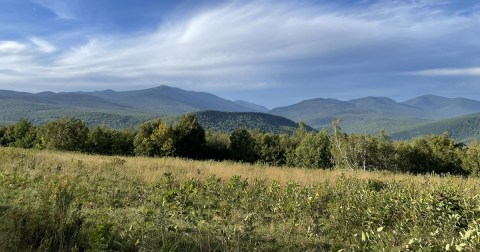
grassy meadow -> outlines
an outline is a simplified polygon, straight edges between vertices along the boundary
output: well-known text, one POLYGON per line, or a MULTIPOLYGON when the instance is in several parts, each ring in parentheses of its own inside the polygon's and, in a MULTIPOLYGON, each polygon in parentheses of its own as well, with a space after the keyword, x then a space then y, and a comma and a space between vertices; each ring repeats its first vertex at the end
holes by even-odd
POLYGON ((305 169, 243 164, 230 162, 198 161, 174 158, 115 157, 88 155, 66 152, 0 148, 0 251, 445 251, 476 251, 480 249, 480 216, 479 179, 471 178, 397 174, 387 172, 305 169))

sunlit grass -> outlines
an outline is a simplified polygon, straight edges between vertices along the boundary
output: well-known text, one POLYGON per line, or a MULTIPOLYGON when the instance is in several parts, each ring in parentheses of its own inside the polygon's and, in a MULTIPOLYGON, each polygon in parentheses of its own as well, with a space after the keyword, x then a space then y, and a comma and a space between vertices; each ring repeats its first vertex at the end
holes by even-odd
MULTIPOLYGON (((200 161, 177 158, 118 157, 90 155, 68 152, 29 150, 10 148, 0 148, 1 157, 9 159, 8 153, 22 153, 28 157, 26 162, 35 162, 35 166, 54 167, 62 166, 60 171, 51 170, 68 175, 78 175, 80 164, 82 172, 86 171, 91 174, 98 174, 114 170, 127 176, 138 178, 149 184, 155 183, 166 173, 170 173, 178 180, 182 181, 194 178, 203 180, 212 175, 222 179, 227 180, 234 176, 239 176, 251 180, 258 180, 277 181, 284 184, 293 181, 302 185, 308 185, 321 183, 327 181, 333 182, 343 177, 351 177, 364 180, 372 179, 386 181, 398 181, 423 182, 427 180, 430 182, 455 184, 469 186, 479 185, 480 180, 475 178, 466 178, 455 176, 442 176, 429 174, 425 175, 415 175, 385 171, 371 171, 340 169, 312 169, 285 167, 273 167, 261 164, 251 164, 228 161, 219 162, 210 160, 206 161, 200 161)), ((17 164, 4 160, 5 166, 14 169, 17 164)))
POLYGON ((174 158, 117 157, 88 155, 77 153, 6 148, 0 148, 0 250, 29 250, 69 251, 75 249, 97 251, 210 251, 214 250, 241 251, 265 250, 270 251, 329 251, 343 249, 347 251, 401 251, 410 249, 416 251, 439 251, 449 246, 463 246, 468 252, 480 249, 479 179, 450 176, 399 174, 381 171, 305 169, 244 164, 231 162, 197 161, 174 158))

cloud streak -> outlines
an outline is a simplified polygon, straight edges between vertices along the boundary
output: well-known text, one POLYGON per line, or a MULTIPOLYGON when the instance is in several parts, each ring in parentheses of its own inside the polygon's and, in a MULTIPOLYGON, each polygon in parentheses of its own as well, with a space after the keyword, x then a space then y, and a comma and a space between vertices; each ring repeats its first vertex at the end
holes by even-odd
POLYGON ((76 16, 75 16, 71 7, 70 8, 71 4, 74 0, 31 0, 35 3, 49 10, 59 18, 62 19, 76 19, 76 16))
POLYGON ((423 76, 471 76, 480 77, 480 67, 477 67, 473 68, 453 68, 435 69, 419 71, 412 73, 413 74, 423 76))

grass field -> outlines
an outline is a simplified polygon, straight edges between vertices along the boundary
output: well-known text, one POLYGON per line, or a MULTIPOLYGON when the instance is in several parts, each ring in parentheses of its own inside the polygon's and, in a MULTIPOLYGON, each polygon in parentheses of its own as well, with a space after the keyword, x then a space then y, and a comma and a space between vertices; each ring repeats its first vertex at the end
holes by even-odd
POLYGON ((480 180, 472 178, 426 176, 343 170, 319 170, 291 168, 280 168, 224 162, 183 160, 172 158, 110 157, 61 152, 0 148, 0 251, 255 251, 393 251, 431 251, 456 250, 475 251, 480 249, 480 201, 479 196, 480 180))

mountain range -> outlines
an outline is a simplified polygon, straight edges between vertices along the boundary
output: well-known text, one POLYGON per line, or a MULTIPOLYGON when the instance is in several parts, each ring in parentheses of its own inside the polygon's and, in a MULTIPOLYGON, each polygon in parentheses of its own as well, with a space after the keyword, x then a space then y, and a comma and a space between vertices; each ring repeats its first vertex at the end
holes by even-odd
POLYGON ((144 121, 160 116, 170 121, 182 114, 196 112, 199 120, 207 129, 225 131, 231 131, 233 127, 240 126, 262 131, 289 132, 296 126, 296 122, 302 121, 316 129, 328 128, 334 119, 342 118, 341 128, 347 133, 375 133, 382 129, 396 138, 409 138, 425 134, 440 133, 447 131, 458 140, 470 141, 479 137, 478 129, 480 118, 480 101, 463 98, 449 98, 431 95, 420 96, 400 103, 387 97, 367 97, 345 101, 327 98, 308 99, 292 105, 271 109, 246 101, 232 101, 204 92, 195 92, 167 86, 160 86, 155 88, 127 91, 118 91, 109 90, 90 92, 65 92, 55 93, 51 92, 31 93, 0 90, 0 124, 11 124, 22 118, 26 118, 37 124, 66 116, 74 116, 84 120, 91 126, 101 124, 114 128, 135 127, 144 121))
POLYGON ((117 128, 138 126, 143 121, 157 117, 177 116, 185 113, 208 110, 236 112, 258 112, 251 108, 254 104, 243 102, 233 102, 208 93, 188 91, 167 86, 160 86, 154 88, 139 90, 117 92, 112 90, 89 92, 67 92, 55 93, 51 92, 31 93, 0 90, 0 124, 11 124, 22 118, 26 118, 36 123, 41 123, 66 116, 74 116, 84 120, 90 125, 101 124, 117 128))
MULTIPOLYGON (((375 133, 384 128, 388 133, 393 134, 397 132, 407 132, 411 129, 416 131, 416 127, 423 126, 427 128, 430 123, 480 112, 480 101, 463 98, 449 98, 431 95, 425 95, 402 102, 397 102, 389 98, 383 97, 368 97, 346 101, 334 99, 324 99, 322 98, 307 100, 288 106, 272 109, 269 113, 276 115, 283 116, 296 121, 304 121, 315 128, 329 127, 332 120, 339 117, 343 120, 342 127, 346 132, 352 133, 356 132, 361 133, 375 133)), ((429 132, 425 129, 424 134, 429 132)))

